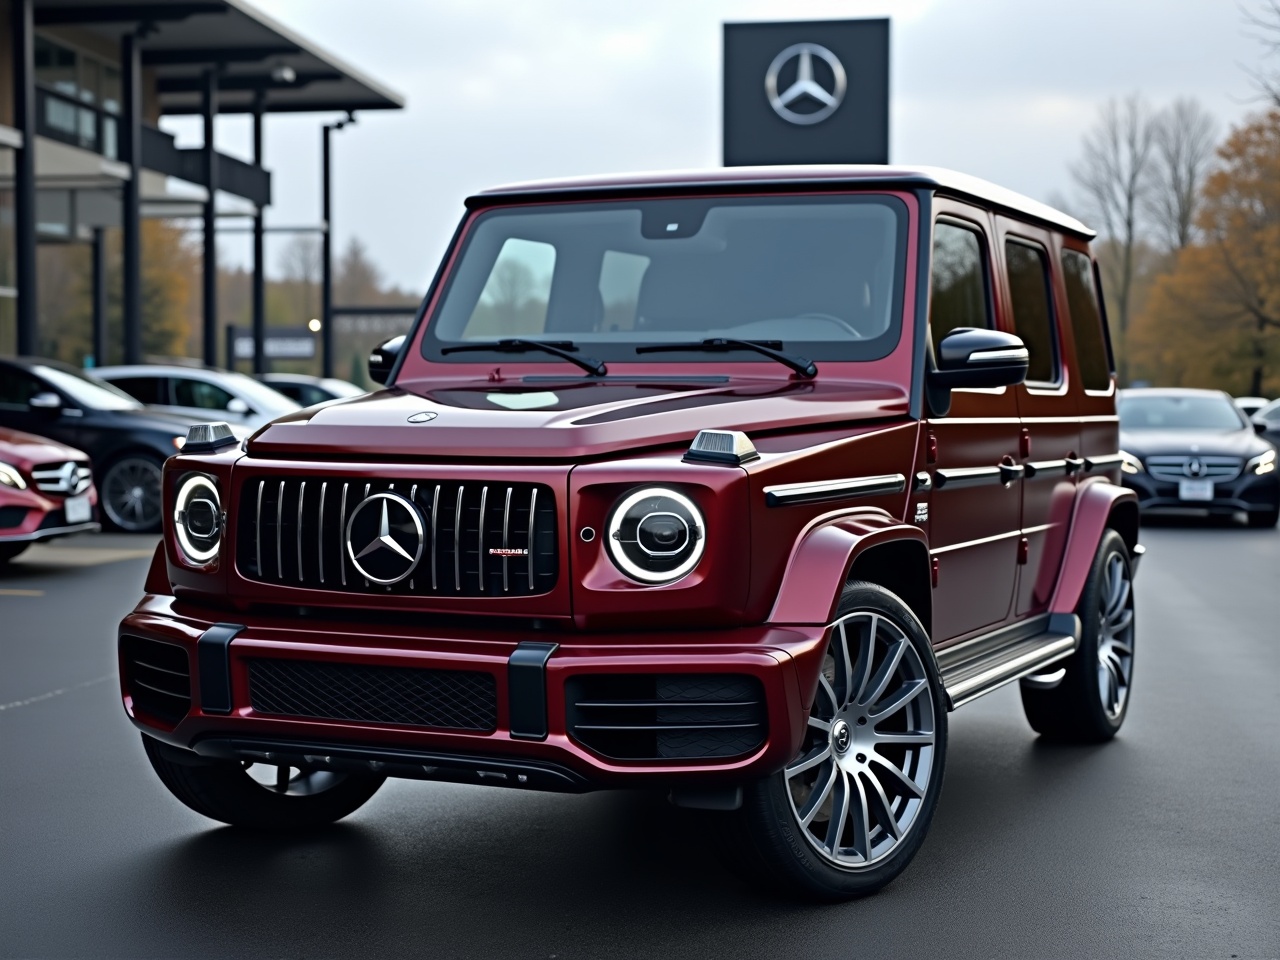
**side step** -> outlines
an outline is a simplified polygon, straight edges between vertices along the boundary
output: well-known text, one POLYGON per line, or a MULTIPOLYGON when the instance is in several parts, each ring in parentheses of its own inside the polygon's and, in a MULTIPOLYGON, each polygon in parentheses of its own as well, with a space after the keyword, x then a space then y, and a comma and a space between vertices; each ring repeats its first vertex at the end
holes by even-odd
POLYGON ((1079 618, 1073 614, 1052 614, 990 633, 938 651, 936 656, 944 687, 954 709, 1010 682, 1041 672, 1045 667, 1071 655, 1079 646, 1081 629, 1079 618))

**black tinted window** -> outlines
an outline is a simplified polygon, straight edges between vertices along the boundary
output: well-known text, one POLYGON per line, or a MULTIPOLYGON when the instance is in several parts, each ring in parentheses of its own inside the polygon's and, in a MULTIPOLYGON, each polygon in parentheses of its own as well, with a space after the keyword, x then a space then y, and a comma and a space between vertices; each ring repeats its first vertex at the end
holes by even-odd
POLYGON ((165 387, 167 382, 158 377, 125 377, 115 378, 110 382, 144 404, 165 404, 169 403, 165 387))
POLYGON ((966 327, 991 327, 984 249, 981 239, 975 231, 944 222, 935 224, 931 276, 930 325, 935 351, 945 335, 955 329, 966 327))
POLYGON ((24 372, 9 367, 0 367, 0 408, 26 410, 29 398, 37 393, 47 390, 34 378, 24 372))
POLYGON ((1047 257, 1041 248, 1015 241, 1007 241, 1005 247, 1014 327, 1014 331, 1023 341, 1029 352, 1029 365, 1026 379, 1031 382, 1057 383, 1060 370, 1057 346, 1057 338, 1052 309, 1047 257))
POLYGON ((232 399, 232 395, 218 386, 199 380, 183 378, 175 378, 172 382, 176 406, 182 406, 218 410, 225 410, 232 399))
POLYGON ((1087 390, 1106 390, 1110 386, 1112 366, 1109 347, 1090 257, 1077 251, 1063 250, 1062 262, 1072 330, 1081 380, 1087 390))

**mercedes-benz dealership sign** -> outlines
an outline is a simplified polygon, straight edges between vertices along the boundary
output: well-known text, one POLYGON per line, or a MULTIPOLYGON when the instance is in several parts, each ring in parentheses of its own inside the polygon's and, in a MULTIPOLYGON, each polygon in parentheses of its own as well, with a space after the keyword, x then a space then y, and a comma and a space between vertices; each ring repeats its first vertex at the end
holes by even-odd
POLYGON ((889 20, 885 19, 726 24, 724 40, 724 164, 729 165, 805 163, 888 163, 889 20))

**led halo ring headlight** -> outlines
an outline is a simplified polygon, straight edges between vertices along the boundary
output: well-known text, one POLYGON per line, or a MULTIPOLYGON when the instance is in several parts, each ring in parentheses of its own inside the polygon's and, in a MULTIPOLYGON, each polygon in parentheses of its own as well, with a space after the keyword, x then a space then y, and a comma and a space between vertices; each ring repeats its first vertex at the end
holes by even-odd
POLYGON ((217 487, 210 477, 200 474, 191 474, 180 484, 175 502, 174 525, 177 540, 184 558, 196 564, 206 564, 217 556, 221 541, 222 527, 222 515, 217 487))
POLYGON ((680 579, 694 569, 703 555, 706 541, 705 523, 699 510, 689 498, 671 489, 650 486, 628 494, 615 507, 609 519, 606 541, 610 559, 627 577, 648 584, 665 584, 680 579))

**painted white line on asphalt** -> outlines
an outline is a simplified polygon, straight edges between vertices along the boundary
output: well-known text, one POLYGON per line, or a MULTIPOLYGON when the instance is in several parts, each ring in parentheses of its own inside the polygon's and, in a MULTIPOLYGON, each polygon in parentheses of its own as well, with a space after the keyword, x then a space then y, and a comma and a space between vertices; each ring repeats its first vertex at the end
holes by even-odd
POLYGON ((22 700, 0 705, 0 712, 21 707, 49 699, 65 693, 95 685, 114 678, 113 674, 109 674, 67 687, 58 689, 22 700))

